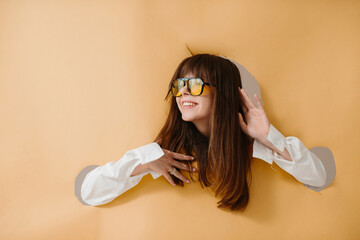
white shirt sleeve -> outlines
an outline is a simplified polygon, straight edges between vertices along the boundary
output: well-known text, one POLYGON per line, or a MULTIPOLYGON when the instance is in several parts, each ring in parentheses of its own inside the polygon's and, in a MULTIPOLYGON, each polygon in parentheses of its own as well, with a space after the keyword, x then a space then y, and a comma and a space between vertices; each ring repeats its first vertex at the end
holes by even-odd
POLYGON ((253 157, 261 159, 270 164, 274 162, 281 168, 293 176, 300 182, 311 186, 320 187, 325 184, 326 176, 325 169, 320 159, 315 154, 308 150, 302 142, 296 137, 284 137, 274 126, 270 124, 270 130, 267 139, 277 148, 282 152, 286 147, 293 161, 286 160, 276 152, 270 149, 255 139, 253 146, 253 157))
POLYGON ((157 159, 164 155, 164 153, 161 148, 157 143, 151 143, 130 151, 126 152, 124 156, 119 160, 110 162, 102 166, 99 166, 87 174, 81 186, 81 197, 84 202, 90 205, 96 206, 108 203, 129 189, 138 184, 144 175, 150 173, 155 180, 157 178, 162 175, 151 170, 135 176, 130 176, 133 171, 138 164, 144 164, 157 159))

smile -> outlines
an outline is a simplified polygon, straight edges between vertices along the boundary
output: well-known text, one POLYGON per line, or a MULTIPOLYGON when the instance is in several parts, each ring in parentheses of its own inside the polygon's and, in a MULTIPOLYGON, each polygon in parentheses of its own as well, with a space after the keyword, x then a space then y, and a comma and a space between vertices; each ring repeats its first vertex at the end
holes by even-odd
POLYGON ((185 109, 191 108, 199 104, 192 102, 185 101, 182 103, 182 107, 185 109))

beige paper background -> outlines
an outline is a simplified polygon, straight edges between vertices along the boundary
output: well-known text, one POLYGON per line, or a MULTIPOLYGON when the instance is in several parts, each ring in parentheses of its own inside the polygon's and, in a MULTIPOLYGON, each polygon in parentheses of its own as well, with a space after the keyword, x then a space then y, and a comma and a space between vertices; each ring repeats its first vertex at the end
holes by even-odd
POLYGON ((360 239, 359 174, 359 120, 360 1, 354 1, 158 1, 0 1, 0 190, 0 239, 360 239), (211 192, 193 183, 182 187, 172 187, 162 176, 154 181, 150 175, 145 176, 139 184, 109 204, 99 207, 83 206, 74 195, 74 179, 86 165, 99 165, 119 160, 126 151, 151 142, 165 121, 167 106, 163 100, 169 80, 180 61, 189 55, 185 43, 196 53, 207 52, 227 56, 242 64, 258 81, 268 117, 271 123, 286 136, 298 136, 308 148, 322 146, 332 149, 336 162, 337 175, 332 185, 318 193, 307 188, 276 166, 275 171, 265 162, 255 158, 250 203, 245 213, 224 211, 216 208, 217 200, 211 192))

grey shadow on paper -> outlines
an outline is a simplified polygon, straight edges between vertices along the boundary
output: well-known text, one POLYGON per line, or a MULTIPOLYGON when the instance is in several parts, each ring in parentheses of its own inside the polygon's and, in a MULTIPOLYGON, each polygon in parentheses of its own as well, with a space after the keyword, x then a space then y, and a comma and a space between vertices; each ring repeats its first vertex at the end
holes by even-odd
POLYGON ((308 188, 313 190, 317 192, 319 192, 327 187, 334 181, 336 174, 336 169, 334 157, 330 149, 329 148, 321 147, 316 147, 309 149, 309 150, 317 156, 323 164, 326 174, 326 179, 325 183, 326 184, 321 187, 316 187, 305 184, 304 185, 308 188))
POLYGON ((90 205, 86 203, 85 203, 82 198, 81 195, 81 190, 82 184, 87 174, 99 166, 97 165, 89 165, 80 171, 80 172, 75 179, 75 195, 78 199, 83 205, 90 205))

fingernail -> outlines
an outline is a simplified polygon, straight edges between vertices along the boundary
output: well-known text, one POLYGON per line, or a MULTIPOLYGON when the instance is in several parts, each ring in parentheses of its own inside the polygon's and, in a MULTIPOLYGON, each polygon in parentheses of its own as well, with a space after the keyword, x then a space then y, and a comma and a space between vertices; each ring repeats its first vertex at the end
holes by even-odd
POLYGON ((196 171, 196 169, 194 168, 192 168, 192 171, 196 171))
POLYGON ((190 181, 188 180, 185 182, 190 183, 190 181))

